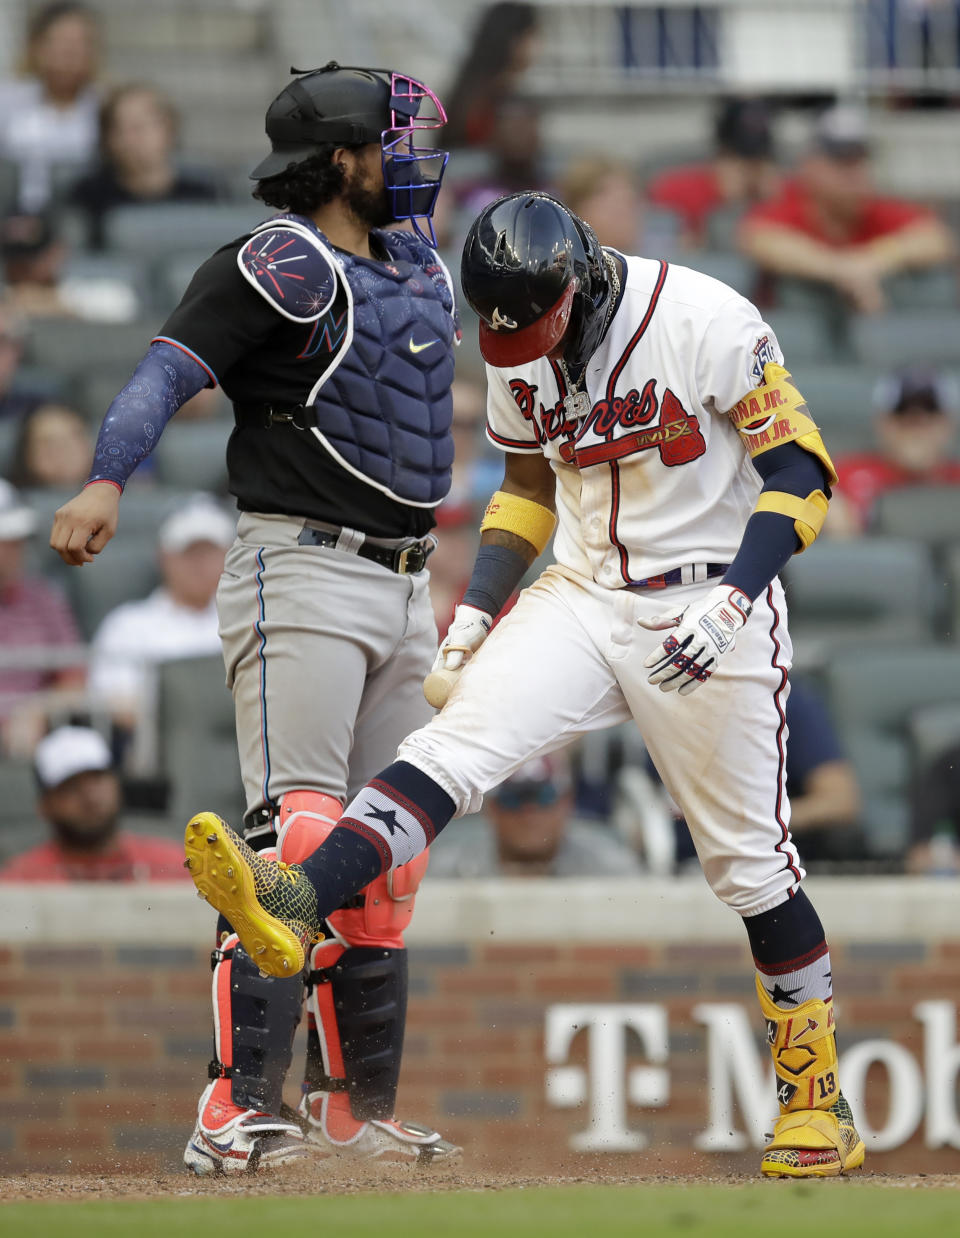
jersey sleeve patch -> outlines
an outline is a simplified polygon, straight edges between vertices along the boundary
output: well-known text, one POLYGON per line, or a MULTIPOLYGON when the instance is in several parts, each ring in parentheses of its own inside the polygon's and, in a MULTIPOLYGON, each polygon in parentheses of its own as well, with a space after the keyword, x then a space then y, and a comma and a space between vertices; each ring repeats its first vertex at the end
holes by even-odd
POLYGON ((333 302, 336 292, 337 278, 334 264, 321 242, 288 225, 278 225, 255 232, 238 252, 238 265, 246 280, 286 318, 296 322, 312 322, 318 320, 333 302))

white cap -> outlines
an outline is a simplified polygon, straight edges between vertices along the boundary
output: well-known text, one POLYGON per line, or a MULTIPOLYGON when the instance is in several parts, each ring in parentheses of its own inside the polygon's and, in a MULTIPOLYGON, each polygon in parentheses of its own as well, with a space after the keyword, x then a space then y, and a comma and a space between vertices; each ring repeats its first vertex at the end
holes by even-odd
POLYGON ((43 790, 50 790, 58 787, 70 778, 80 773, 113 769, 114 764, 111 752, 104 738, 99 732, 87 727, 64 726, 52 732, 39 742, 34 751, 33 762, 37 780, 43 790))
POLYGON ((201 497, 189 501, 185 506, 167 518, 160 527, 158 541, 161 551, 179 552, 198 542, 211 542, 226 549, 232 544, 235 536, 235 521, 211 498, 201 497))
POLYGON ((0 479, 0 541, 10 541, 23 539, 32 535, 35 530, 37 522, 36 514, 23 500, 17 490, 7 481, 0 479))

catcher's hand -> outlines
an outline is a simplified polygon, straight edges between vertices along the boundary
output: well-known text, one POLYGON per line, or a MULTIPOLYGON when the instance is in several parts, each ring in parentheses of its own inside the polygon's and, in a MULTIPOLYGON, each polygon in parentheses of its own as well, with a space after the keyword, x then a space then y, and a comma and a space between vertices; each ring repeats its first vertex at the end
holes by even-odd
POLYGON ((709 679, 722 656, 734 647, 736 634, 752 613, 752 603, 742 591, 729 585, 721 585, 711 591, 699 602, 672 613, 668 612, 650 619, 638 619, 640 626, 653 631, 672 629, 671 633, 643 662, 644 667, 653 669, 647 681, 665 692, 678 690, 681 695, 687 695, 709 679))
POLYGON ((428 702, 438 708, 443 706, 465 662, 484 641, 493 624, 493 617, 486 612, 472 606, 461 604, 456 607, 454 620, 440 646, 431 670, 424 682, 424 694, 428 702))
POLYGON ((56 511, 50 537, 50 545, 69 565, 81 565, 93 561, 117 530, 120 490, 112 484, 104 482, 88 485, 76 496, 56 511))

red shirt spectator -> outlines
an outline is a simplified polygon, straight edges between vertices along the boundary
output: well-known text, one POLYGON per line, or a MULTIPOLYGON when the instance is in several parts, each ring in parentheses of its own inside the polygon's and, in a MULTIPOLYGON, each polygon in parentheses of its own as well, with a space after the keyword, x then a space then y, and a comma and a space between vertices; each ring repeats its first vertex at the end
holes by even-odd
POLYGON ((120 832, 121 789, 108 745, 99 733, 87 727, 60 727, 40 741, 34 753, 34 769, 40 791, 37 809, 52 829, 53 839, 10 860, 0 871, 0 882, 138 881, 164 881, 189 879, 183 867, 182 846, 172 841, 120 832))
POLYGON ((10 860, 0 871, 0 882, 43 882, 106 881, 116 882, 181 880, 189 876, 183 868, 183 850, 181 845, 165 839, 146 837, 121 831, 102 852, 88 854, 69 850, 57 841, 42 844, 10 860))
POLYGON ((11 716, 35 693, 45 689, 79 687, 85 678, 82 666, 44 667, 40 661, 32 666, 25 652, 22 660, 15 656, 15 651, 37 650, 41 656, 59 648, 70 648, 82 644, 78 629, 66 600, 57 588, 40 578, 31 577, 24 574, 24 556, 28 539, 35 530, 36 516, 7 481, 0 480, 0 649, 7 664, 0 667, 0 726, 6 734, 11 716))
POLYGON ((711 160, 668 168, 651 179, 646 192, 650 203, 677 214, 685 243, 688 247, 703 247, 709 245, 708 220, 715 211, 732 206, 747 206, 770 196, 779 187, 780 175, 774 160, 769 110, 759 99, 733 99, 725 101, 716 120, 715 137, 716 153, 711 160))
POLYGON ((742 220, 739 241, 742 251, 769 275, 818 282, 838 292, 853 309, 864 314, 880 313, 887 307, 883 280, 902 271, 942 266, 955 256, 954 240, 947 226, 932 212, 918 205, 880 196, 873 185, 869 160, 869 148, 864 117, 850 108, 837 107, 821 116, 811 147, 798 165, 797 174, 774 201, 754 207, 742 220))
POLYGON ((957 429, 958 396, 945 377, 935 372, 908 370, 880 382, 875 400, 878 410, 876 429, 879 450, 854 454, 837 459, 839 483, 831 508, 829 528, 836 535, 860 533, 869 526, 873 506, 879 495, 891 489, 927 484, 960 485, 960 460, 951 457, 951 446, 957 429))
POLYGON ((919 205, 898 199, 875 197, 864 199, 858 211, 838 225, 821 207, 818 199, 802 179, 792 178, 785 183, 780 194, 771 200, 754 206, 747 214, 745 222, 774 224, 807 235, 824 244, 837 247, 866 244, 920 221, 937 220, 934 212, 919 205))

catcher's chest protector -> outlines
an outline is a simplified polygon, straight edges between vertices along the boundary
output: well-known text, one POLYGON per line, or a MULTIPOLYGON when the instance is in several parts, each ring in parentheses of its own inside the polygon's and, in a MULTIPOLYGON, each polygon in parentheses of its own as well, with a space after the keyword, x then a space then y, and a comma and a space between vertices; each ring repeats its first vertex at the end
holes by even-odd
POLYGON ((378 230, 372 235, 388 254, 385 261, 368 260, 334 248, 307 217, 289 215, 260 226, 273 229, 284 219, 310 231, 326 252, 340 288, 329 307, 315 322, 302 355, 332 347, 336 350, 327 369, 305 401, 317 410, 316 436, 344 467, 402 503, 427 507, 437 505, 449 491, 453 456, 451 387, 454 373, 452 346, 458 330, 448 275, 433 249, 406 233, 378 230))

